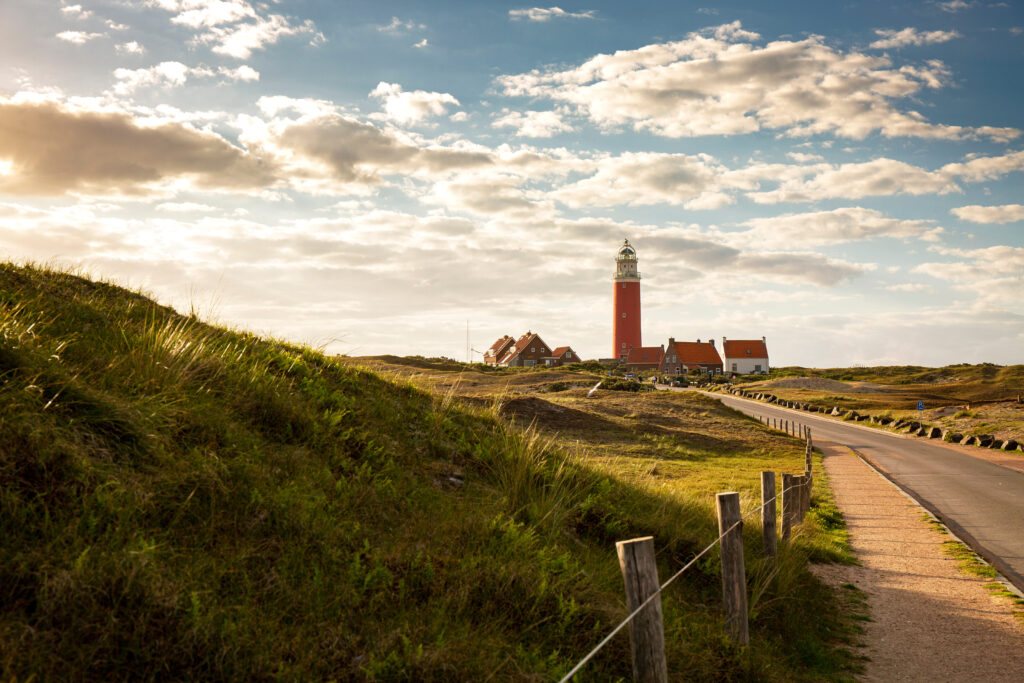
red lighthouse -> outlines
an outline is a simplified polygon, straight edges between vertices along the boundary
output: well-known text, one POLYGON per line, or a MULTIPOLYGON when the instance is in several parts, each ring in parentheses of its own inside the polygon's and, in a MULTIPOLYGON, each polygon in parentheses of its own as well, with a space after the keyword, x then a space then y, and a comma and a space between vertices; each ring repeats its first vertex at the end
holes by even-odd
POLYGON ((640 281, 636 252, 627 239, 619 250, 616 259, 616 271, 614 279, 613 357, 620 358, 626 357, 630 347, 641 347, 641 318, 640 281))

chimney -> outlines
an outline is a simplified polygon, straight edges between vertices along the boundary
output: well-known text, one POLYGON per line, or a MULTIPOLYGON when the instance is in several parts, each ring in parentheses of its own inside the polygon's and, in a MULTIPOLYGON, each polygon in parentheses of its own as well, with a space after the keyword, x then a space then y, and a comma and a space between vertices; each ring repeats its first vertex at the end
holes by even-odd
POLYGON ((715 343, 714 339, 710 337, 708 343, 713 347, 714 347, 715 343))
POLYGON ((726 344, 727 339, 724 335, 722 338, 723 348, 724 350, 724 347, 726 344))
POLYGON ((699 344, 700 342, 701 344, 701 342, 700 338, 697 338, 696 342, 699 344))
POLYGON ((668 341, 668 345, 670 349, 675 343, 675 339, 670 337, 668 341))
POLYGON ((766 343, 766 337, 764 336, 762 336, 762 342, 765 343, 766 343))

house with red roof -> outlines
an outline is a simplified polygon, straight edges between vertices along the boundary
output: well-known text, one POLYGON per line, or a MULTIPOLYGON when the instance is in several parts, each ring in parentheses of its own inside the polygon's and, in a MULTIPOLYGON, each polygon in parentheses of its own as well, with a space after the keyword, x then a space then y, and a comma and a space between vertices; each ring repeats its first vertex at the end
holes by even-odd
POLYGON ((507 335, 498 339, 484 354, 484 362, 491 365, 507 367, 532 367, 537 366, 556 367, 570 363, 581 362, 579 356, 568 346, 562 346, 552 350, 536 333, 529 331, 516 340, 507 335))
POLYGON ((758 340, 730 340, 724 337, 722 339, 725 371, 737 374, 767 374, 769 370, 769 362, 765 336, 758 340))
POLYGON ((679 375, 689 372, 700 372, 712 374, 719 374, 723 372, 723 362, 715 346, 713 338, 704 343, 699 339, 694 342, 684 342, 669 338, 661 368, 663 373, 679 375))
POLYGON ((583 360, 568 346, 560 346, 553 350, 551 354, 552 361, 551 365, 556 367, 569 364, 581 362, 583 360))
POLYGON ((500 338, 484 353, 483 358, 484 363, 491 365, 497 365, 499 361, 515 343, 515 339, 508 335, 505 335, 500 338))
POLYGON ((664 358, 665 352, 664 346, 657 347, 629 347, 626 359, 626 365, 628 369, 632 371, 653 370, 660 370, 664 358))

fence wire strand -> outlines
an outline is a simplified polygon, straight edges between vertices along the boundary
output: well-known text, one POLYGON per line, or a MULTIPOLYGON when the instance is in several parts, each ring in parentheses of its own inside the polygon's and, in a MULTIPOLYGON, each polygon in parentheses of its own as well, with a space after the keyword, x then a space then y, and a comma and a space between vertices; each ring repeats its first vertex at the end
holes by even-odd
POLYGON ((782 495, 798 486, 799 484, 785 488, 757 507, 749 511, 722 533, 661 585, 658 589, 649 596, 634 610, 628 615, 560 680, 559 683, 565 683, 571 679, 620 631, 628 624, 656 597, 660 596, 662 592, 682 574, 717 545, 727 535, 740 525, 745 519, 762 510, 770 503, 774 502, 782 495))

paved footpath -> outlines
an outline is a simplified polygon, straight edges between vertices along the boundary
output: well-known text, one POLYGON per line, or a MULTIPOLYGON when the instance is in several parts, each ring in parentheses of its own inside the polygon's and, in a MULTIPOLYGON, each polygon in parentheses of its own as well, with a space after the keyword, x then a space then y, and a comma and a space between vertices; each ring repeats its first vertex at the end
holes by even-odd
POLYGON ((819 441, 816 445, 824 452, 824 467, 849 530, 853 549, 863 566, 817 565, 814 571, 831 584, 852 583, 867 594, 872 621, 865 624, 865 654, 870 658, 863 679, 869 681, 1024 681, 1024 626, 1012 616, 1009 601, 991 595, 984 586, 989 581, 961 573, 955 561, 943 553, 942 542, 949 539, 926 521, 922 509, 845 447, 819 441))

